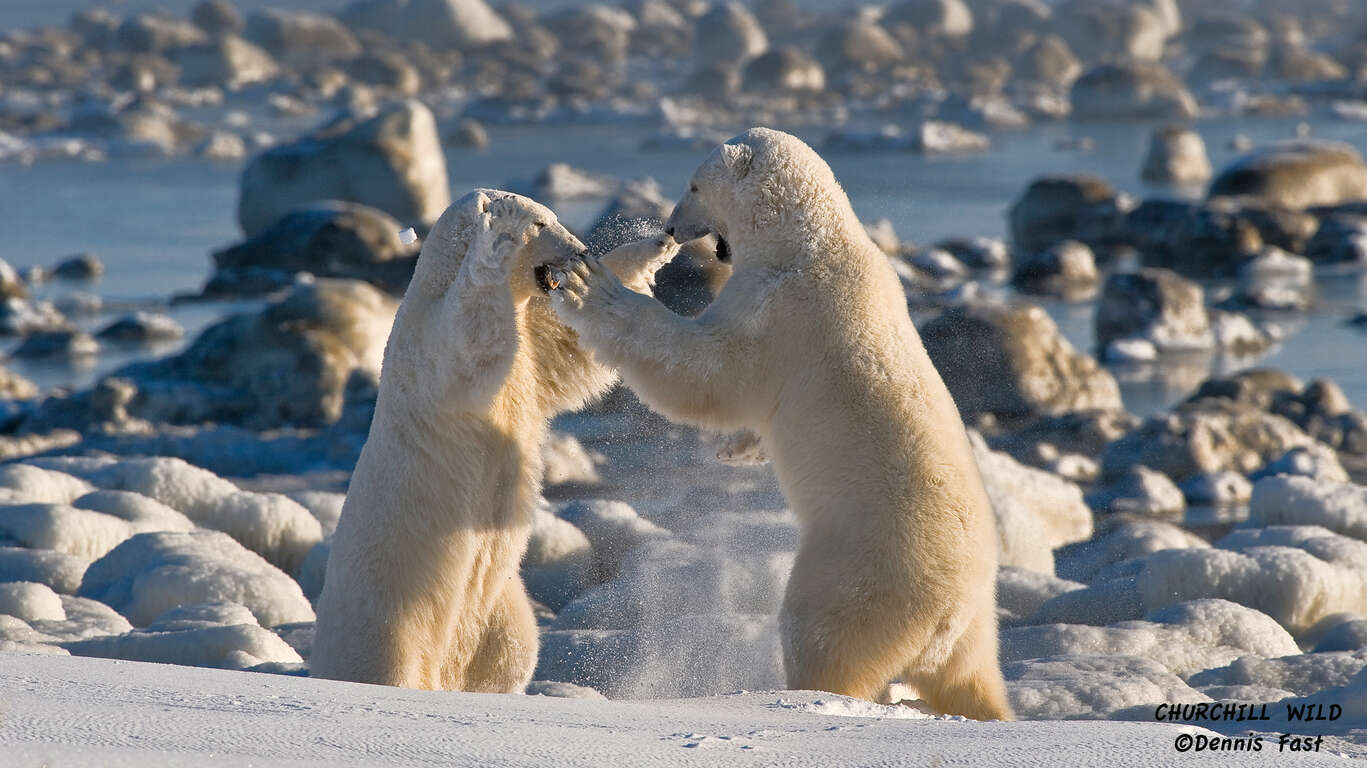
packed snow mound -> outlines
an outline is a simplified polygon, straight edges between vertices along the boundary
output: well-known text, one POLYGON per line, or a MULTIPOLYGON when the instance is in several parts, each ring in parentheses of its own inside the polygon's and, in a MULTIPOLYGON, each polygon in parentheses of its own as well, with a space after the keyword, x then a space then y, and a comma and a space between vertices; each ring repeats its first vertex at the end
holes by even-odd
POLYGON ((1004 629, 1001 634, 1001 658, 1005 662, 1064 655, 1099 656, 1138 656, 1158 662, 1180 678, 1227 663, 1242 656, 1278 657, 1298 653, 1299 649, 1291 636, 1271 618, 1254 610, 1223 600, 1199 600, 1170 607, 1150 616, 1149 620, 1122 622, 1107 627, 1055 624, 1004 629))
POLYGON ((203 527, 225 532, 242 544, 288 572, 295 571, 315 544, 323 539, 323 530, 319 520, 298 502, 280 494, 243 491, 229 481, 177 458, 159 457, 112 461, 98 465, 70 466, 71 471, 104 489, 137 492, 184 514, 186 518, 203 527))
POLYGON ((980 434, 970 431, 970 437, 983 479, 996 515, 998 534, 1000 564, 1016 566, 1047 573, 1055 571, 1052 550, 1068 543, 1086 540, 1092 536, 1092 512, 1084 501, 1080 487, 1051 473, 1025 466, 1003 452, 991 450, 980 434))
POLYGON ((1146 718, 1152 718, 1153 707, 1161 703, 1192 703, 1210 700, 1153 660, 1130 656, 1059 656, 1005 663, 1003 669, 1011 705, 1018 719, 1092 719, 1123 718, 1130 714, 1124 711, 1147 706, 1146 718))
POLYGON ((1056 571, 1061 578, 1085 582, 1091 582, 1107 568, 1140 558, 1161 550, 1209 548, 1209 544, 1199 537, 1170 522, 1139 518, 1114 518, 1097 537, 1062 548, 1055 552, 1056 571))
POLYGON ((1349 613, 1332 614, 1323 619, 1305 635, 1305 643, 1314 642, 1312 650, 1316 652, 1339 651, 1357 651, 1367 649, 1367 618, 1349 613))
POLYGON ((18 503, 25 502, 59 504, 69 504, 75 499, 94 490, 89 483, 69 474, 20 463, 0 466, 0 499, 0 503, 18 503))
POLYGON ((1289 525, 1315 525, 1358 540, 1367 541, 1367 486, 1314 479, 1310 477, 1279 475, 1262 479, 1254 485, 1250 508, 1249 524, 1256 526, 1289 525))
POLYGON ((137 532, 168 531, 189 531, 196 525, 183 514, 147 496, 127 491, 96 491, 77 498, 70 504, 75 507, 103 513, 129 522, 137 532))
POLYGON ((27 622, 38 620, 65 621, 66 614, 58 594, 45 585, 29 582, 0 583, 0 613, 18 618, 27 622))
POLYGON ((602 456, 590 452, 571 434, 551 430, 543 441, 541 448, 541 456, 543 463, 543 481, 545 485, 550 486, 572 483, 582 485, 598 484, 601 480, 596 465, 603 460, 602 456))
POLYGON ((315 619, 313 611, 298 584, 284 573, 225 534, 203 530, 184 533, 153 533, 134 536, 91 565, 84 577, 80 594, 113 606, 136 626, 145 627, 171 608, 209 602, 237 602, 247 607, 263 627, 315 619))
POLYGON ((1289 655, 1275 658, 1241 657, 1225 665, 1204 670, 1187 677, 1192 686, 1260 686, 1288 691, 1297 696, 1304 696, 1347 684, 1367 666, 1367 653, 1332 652, 1289 655))
POLYGON ((1237 530, 1217 543, 1217 548, 1160 551, 1130 563, 1129 569, 1085 589, 1062 594, 1046 603, 1030 621, 1102 625, 1129 619, 1178 603, 1205 598, 1223 598, 1268 614, 1294 635, 1303 633, 1329 614, 1341 612, 1367 614, 1367 544, 1314 526, 1237 530))
POLYGON ((287 494, 290 498, 302 506, 317 519, 321 527, 322 534, 325 538, 331 536, 335 532, 346 497, 345 493, 318 491, 300 491, 287 494))
POLYGON ((0 546, 0 581, 23 581, 41 583, 62 594, 74 594, 79 588, 82 577, 90 560, 54 550, 0 546))

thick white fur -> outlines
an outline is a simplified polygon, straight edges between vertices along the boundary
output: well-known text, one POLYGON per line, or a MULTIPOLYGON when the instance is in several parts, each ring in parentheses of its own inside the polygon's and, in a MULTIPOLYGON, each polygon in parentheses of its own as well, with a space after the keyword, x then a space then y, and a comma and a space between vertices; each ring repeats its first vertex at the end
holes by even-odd
MULTIPOLYGON (((713 230, 730 243, 735 271, 715 301, 697 318, 684 318, 622 285, 591 259, 571 269, 552 302, 563 320, 650 405, 672 418, 724 432, 747 428, 759 436, 803 532, 780 616, 789 686, 870 698, 879 696, 890 679, 902 678, 939 711, 982 719, 1011 718, 998 663, 995 605, 996 539, 991 508, 959 413, 912 325, 898 280, 886 257, 870 240, 826 163, 800 139, 757 127, 719 147, 694 175, 689 192, 676 208, 667 229, 681 242, 713 230)), ((744 440, 732 451, 744 454, 754 447, 744 440)))
MULTIPOLYGON (((426 689, 520 692, 533 674, 538 648, 537 627, 518 570, 527 542, 542 471, 540 448, 550 416, 579 406, 611 385, 616 374, 593 361, 556 317, 534 283, 534 266, 580 255, 584 248, 546 208, 525 197, 481 189, 457 201, 442 215, 425 242, 386 347, 378 399, 369 437, 356 466, 330 553, 311 662, 313 676, 426 689)), ((640 290, 648 290, 654 273, 678 248, 668 238, 627 245, 603 257, 620 278, 640 290)))

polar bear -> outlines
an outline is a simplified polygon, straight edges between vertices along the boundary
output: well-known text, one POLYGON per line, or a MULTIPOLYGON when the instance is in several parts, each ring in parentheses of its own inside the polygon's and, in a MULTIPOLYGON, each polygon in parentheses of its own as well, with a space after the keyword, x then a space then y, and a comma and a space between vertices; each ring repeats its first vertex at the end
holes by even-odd
MULTIPOLYGON (((556 318, 535 277, 539 265, 583 253, 585 247, 559 223, 551 211, 527 198, 494 190, 477 190, 448 207, 427 238, 389 336, 371 430, 353 475, 328 560, 325 585, 317 604, 317 628, 311 663, 313 676, 427 689, 521 692, 536 667, 538 628, 518 570, 527 543, 542 472, 540 447, 553 414, 580 406, 615 382, 616 374, 595 362, 556 318)), ((619 279, 639 290, 649 290, 653 273, 678 247, 667 237, 624 246, 602 257, 619 279)))
MULTIPOLYGON (((785 133, 756 127, 717 148, 696 172, 688 192, 675 208, 666 231, 681 242, 713 232, 728 243, 735 271, 713 303, 696 318, 681 317, 620 283, 590 257, 561 268, 552 303, 562 320, 648 404, 669 417, 725 433, 746 429, 758 437, 802 529, 799 549, 780 614, 788 685, 872 699, 899 676, 938 711, 981 719, 1011 718, 998 661, 998 632, 995 611, 996 539, 992 512, 961 416, 909 318, 904 294, 886 257, 870 240, 828 165, 808 145, 785 133)), ((744 439, 727 450, 746 455, 759 447, 744 439)))

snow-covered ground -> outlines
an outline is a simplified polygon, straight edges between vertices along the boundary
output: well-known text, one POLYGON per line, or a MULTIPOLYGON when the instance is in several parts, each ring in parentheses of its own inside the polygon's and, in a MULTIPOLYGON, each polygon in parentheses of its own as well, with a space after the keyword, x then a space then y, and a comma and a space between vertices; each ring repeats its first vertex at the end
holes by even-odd
POLYGON ((1081 722, 982 723, 925 716, 907 707, 890 707, 809 692, 748 693, 695 699, 617 702, 544 697, 426 692, 306 679, 95 659, 0 654, 0 764, 14 768, 148 766, 480 766, 951 765, 1190 766, 1268 763, 1280 766, 1342 765, 1335 754, 1276 754, 1276 741, 1267 741, 1261 754, 1178 753, 1173 745, 1180 733, 1216 735, 1203 729, 1155 723, 1081 722))

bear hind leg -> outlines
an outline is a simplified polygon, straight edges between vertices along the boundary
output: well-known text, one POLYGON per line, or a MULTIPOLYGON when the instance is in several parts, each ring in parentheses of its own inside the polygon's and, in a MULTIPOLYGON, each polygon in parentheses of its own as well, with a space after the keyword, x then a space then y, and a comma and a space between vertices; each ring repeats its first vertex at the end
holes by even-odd
POLYGON ((463 679, 458 685, 459 690, 475 692, 521 693, 530 681, 536 667, 539 644, 539 632, 528 596, 520 579, 513 578, 496 600, 479 644, 465 669, 461 670, 463 679))
POLYGON ((998 659, 996 621, 992 611, 986 611, 979 615, 960 638, 946 663, 932 672, 919 671, 907 673, 906 680, 915 686, 921 696, 933 709, 944 714, 959 715, 977 720, 1013 720, 998 659))

